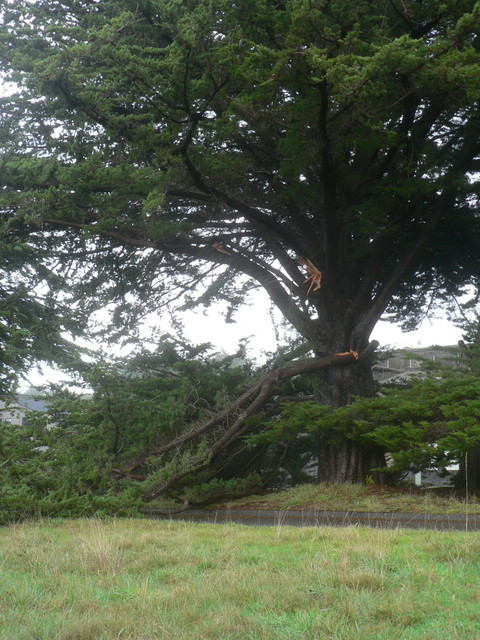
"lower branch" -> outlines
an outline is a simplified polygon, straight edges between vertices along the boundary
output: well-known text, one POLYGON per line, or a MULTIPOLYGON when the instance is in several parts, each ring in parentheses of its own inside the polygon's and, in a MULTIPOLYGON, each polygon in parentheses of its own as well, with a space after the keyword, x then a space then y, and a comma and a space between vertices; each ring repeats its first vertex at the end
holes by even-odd
POLYGON ((210 431, 215 427, 228 421, 232 416, 237 415, 234 421, 219 438, 215 441, 201 461, 189 468, 179 470, 143 497, 145 501, 150 501, 169 490, 182 478, 209 465, 213 458, 242 435, 248 430, 247 419, 262 408, 276 387, 289 378, 306 373, 313 373, 332 365, 351 365, 359 361, 365 360, 380 344, 376 341, 372 341, 362 353, 349 352, 344 354, 336 354, 321 358, 314 358, 298 364, 291 364, 283 368, 273 370, 262 379, 250 387, 235 401, 227 408, 208 421, 181 435, 162 447, 151 452, 149 456, 132 464, 124 473, 128 474, 140 467, 152 456, 161 456, 173 449, 177 449, 188 442, 210 431))

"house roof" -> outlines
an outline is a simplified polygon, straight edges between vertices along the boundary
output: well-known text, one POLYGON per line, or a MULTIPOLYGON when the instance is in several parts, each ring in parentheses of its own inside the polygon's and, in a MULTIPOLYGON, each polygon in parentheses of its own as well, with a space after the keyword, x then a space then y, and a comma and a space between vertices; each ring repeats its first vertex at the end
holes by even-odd
POLYGON ((48 410, 47 404, 44 400, 37 399, 33 396, 25 395, 20 395, 17 399, 17 403, 21 406, 30 410, 34 411, 47 412, 48 410))

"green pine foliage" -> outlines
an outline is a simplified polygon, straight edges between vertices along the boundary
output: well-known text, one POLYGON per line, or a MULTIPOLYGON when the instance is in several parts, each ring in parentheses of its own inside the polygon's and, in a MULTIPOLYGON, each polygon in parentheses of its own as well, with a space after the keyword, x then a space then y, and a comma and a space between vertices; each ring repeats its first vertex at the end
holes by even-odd
POLYGON ((336 409, 311 401, 285 403, 280 418, 265 423, 262 433, 249 437, 249 443, 286 443, 300 441, 304 438, 315 434, 330 444, 337 445, 346 438, 353 442, 374 443, 383 447, 389 454, 389 466, 380 471, 394 475, 407 470, 420 470, 433 467, 441 468, 460 461, 467 453, 480 444, 480 379, 466 371, 439 371, 427 379, 414 381, 408 386, 383 390, 377 398, 359 398, 349 406, 336 409))
POLYGON ((60 426, 47 426, 45 416, 35 414, 29 417, 23 427, 5 423, 0 424, 0 437, 2 460, 0 471, 1 485, 1 522, 22 520, 27 517, 48 516, 115 515, 134 515, 140 503, 138 489, 123 482, 113 484, 109 478, 110 459, 105 450, 101 435, 93 427, 78 423, 72 431, 60 426))
POLYGON ((65 285, 65 280, 48 268, 38 264, 36 252, 25 242, 12 233, 5 221, 1 219, 0 229, 0 397, 4 397, 14 392, 21 375, 26 373, 34 365, 40 362, 55 363, 67 369, 76 366, 81 350, 75 347, 72 341, 72 336, 78 336, 84 328, 86 319, 78 305, 70 309, 64 298, 58 291, 65 285))
POLYGON ((55 3, 6 0, 0 16, 0 56, 3 77, 19 89, 2 98, 2 174, 0 206, 15 227, 28 229, 30 244, 60 248, 62 265, 81 255, 94 267, 86 271, 75 261, 69 276, 93 307, 110 300, 125 307, 120 322, 163 304, 172 285, 203 303, 230 300, 235 309, 246 282, 263 287, 289 323, 318 350, 328 352, 363 348, 373 326, 387 308, 408 323, 415 323, 431 296, 444 301, 477 277, 478 223, 475 213, 477 202, 479 68, 478 31, 480 15, 475 0, 404 2, 321 0, 278 2, 271 0, 179 2, 160 0, 55 3), (310 259, 324 274, 322 289, 308 296, 298 256, 310 259), (205 285, 217 282, 204 298, 205 285), (126 302, 127 291, 136 301, 126 302))
MULTIPOLYGON (((142 503, 142 496, 158 483, 182 469, 197 468, 206 454, 206 443, 200 441, 179 455, 177 451, 170 457, 150 458, 150 452, 220 409, 253 375, 248 364, 236 364, 233 357, 208 356, 205 348, 182 347, 167 341, 157 353, 140 353, 115 364, 94 364, 82 374, 90 392, 81 394, 61 387, 53 387, 45 397, 49 406, 48 415, 32 412, 23 427, 3 422, 0 426, 0 480, 2 488, 1 501, 3 517, 8 520, 37 515, 135 514, 142 503), (132 463, 146 457, 137 473, 121 472, 132 463)), ((195 494, 219 493, 220 479, 215 486, 195 494)), ((196 476, 185 480, 184 488, 199 480, 196 476)), ((222 492, 228 493, 234 483, 229 483, 222 492)), ((203 479, 208 483, 211 473, 203 479)))

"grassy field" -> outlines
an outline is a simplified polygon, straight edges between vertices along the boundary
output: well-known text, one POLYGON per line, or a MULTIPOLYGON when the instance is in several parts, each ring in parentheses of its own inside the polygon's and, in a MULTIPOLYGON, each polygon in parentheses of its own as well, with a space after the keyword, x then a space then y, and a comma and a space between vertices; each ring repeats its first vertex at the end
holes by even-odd
POLYGON ((459 513, 480 514, 480 500, 473 495, 468 497, 455 495, 450 491, 434 489, 396 488, 373 485, 343 485, 314 484, 303 485, 290 489, 259 496, 253 496, 223 503, 222 507, 240 508, 294 510, 298 509, 317 510, 381 512, 442 513, 446 514, 459 513))
POLYGON ((11 640, 153 640, 157 639, 214 640, 397 640, 480 639, 480 534, 358 528, 250 528, 232 525, 219 526, 193 525, 177 521, 101 520, 44 521, 4 527, 1 536, 0 638, 11 640))

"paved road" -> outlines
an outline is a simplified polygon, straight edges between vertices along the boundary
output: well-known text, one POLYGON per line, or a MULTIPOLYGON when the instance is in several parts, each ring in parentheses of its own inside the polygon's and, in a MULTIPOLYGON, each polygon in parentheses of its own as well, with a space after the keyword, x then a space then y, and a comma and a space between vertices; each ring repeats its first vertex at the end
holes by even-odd
POLYGON ((178 513, 166 513, 154 508, 144 508, 143 512, 146 517, 218 524, 235 523, 258 526, 367 526, 379 528, 401 528, 476 531, 480 531, 480 515, 448 514, 378 513, 372 512, 302 511, 248 510, 206 510, 196 509, 188 510, 178 513))

